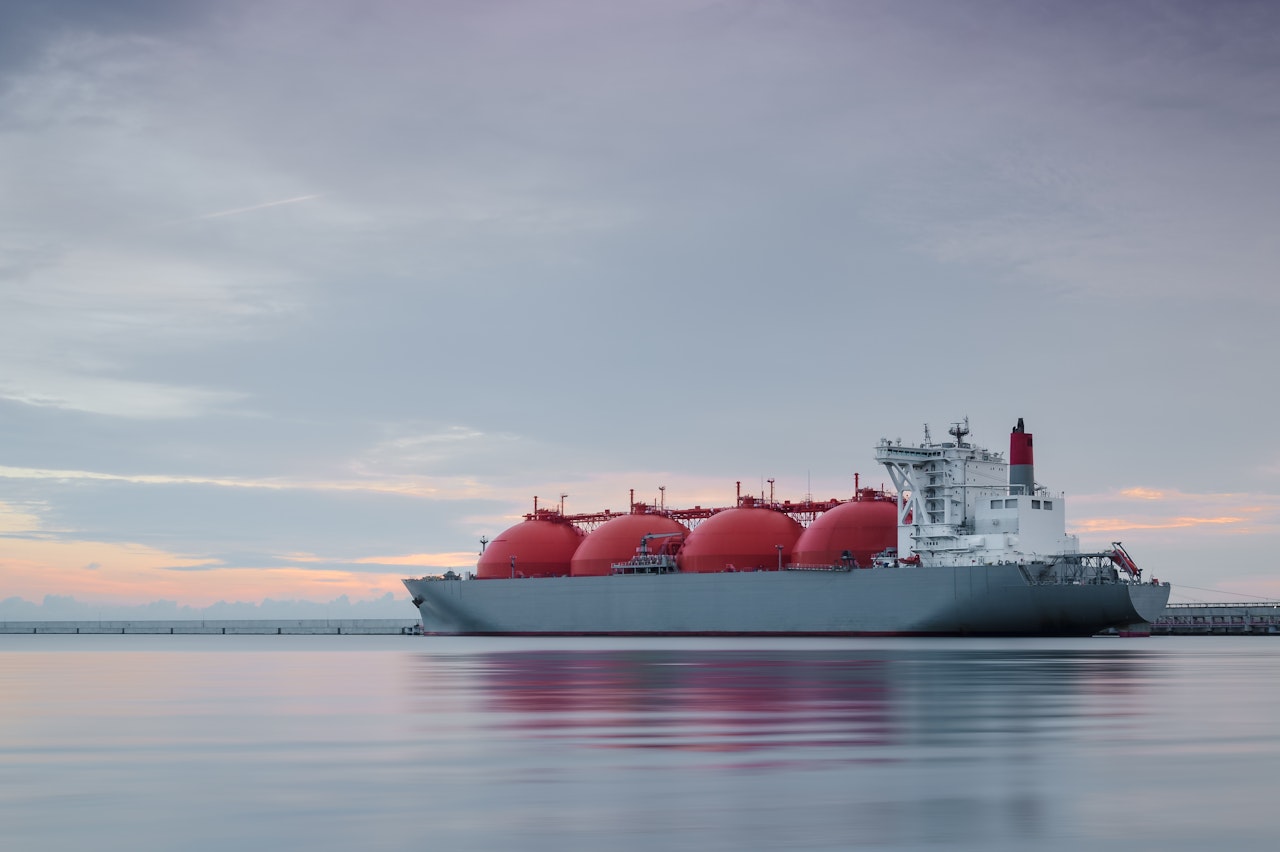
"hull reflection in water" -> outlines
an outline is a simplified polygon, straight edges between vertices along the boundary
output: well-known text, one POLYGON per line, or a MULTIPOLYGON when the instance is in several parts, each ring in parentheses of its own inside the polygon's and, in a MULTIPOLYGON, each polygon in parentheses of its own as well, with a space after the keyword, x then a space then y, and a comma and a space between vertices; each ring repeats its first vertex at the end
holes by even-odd
POLYGON ((627 652, 593 655, 547 653, 494 655, 485 662, 486 693, 493 709, 508 715, 500 717, 511 727, 599 745, 715 751, 732 751, 804 746, 840 747, 883 744, 893 740, 890 674, 885 660, 850 660, 839 654, 755 654, 741 651, 697 654, 627 652))
POLYGON ((1069 709, 1092 696, 1107 696, 1112 702, 1082 720, 1115 736, 1126 727, 1125 696, 1140 688, 1144 667, 1153 663, 1133 654, 1114 655, 1115 647, 1097 639, 1098 652, 920 651, 889 650, 755 651, 575 651, 549 650, 487 654, 472 662, 488 726, 524 736, 541 736, 572 745, 720 752, 788 751, 800 762, 857 762, 911 759, 913 747, 989 748, 992 759, 1008 748, 1027 748, 1030 733, 1051 738, 1061 726, 1079 731, 1082 719, 1067 720, 1069 709))
POLYGON ((221 852, 242 848, 596 851, 600 850, 947 849, 1015 850, 1272 848, 1276 765, 1280 765, 1280 643, 1249 637, 1062 640, 670 640, 239 636, 27 636, 0 647, 0 767, 0 849, 221 852))
MULTIPOLYGON (((428 742, 471 740, 462 809, 475 794, 491 805, 482 831, 539 841, 540 848, 588 848, 597 842, 621 849, 912 848, 937 844, 980 849, 1070 849, 1132 833, 1134 780, 1151 761, 1152 744, 1168 738, 1151 724, 1162 715, 1150 692, 1169 675, 1169 659, 1153 643, 1118 640, 940 640, 740 642, 655 640, 639 645, 622 640, 471 640, 426 640, 414 674, 423 715, 421 759, 437 760, 428 742), (493 650, 460 654, 450 649, 487 647, 493 650)), ((1173 849, 1180 838, 1164 832, 1173 849)), ((451 806, 433 802, 433 813, 451 806)))

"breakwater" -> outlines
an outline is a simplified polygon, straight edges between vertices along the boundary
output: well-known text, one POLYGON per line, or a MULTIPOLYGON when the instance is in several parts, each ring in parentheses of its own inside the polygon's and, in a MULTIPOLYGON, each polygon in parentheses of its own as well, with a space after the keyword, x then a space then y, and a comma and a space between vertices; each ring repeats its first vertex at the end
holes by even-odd
POLYGON ((77 621, 0 621, 0 634, 154 634, 175 635, 182 634, 205 635, 411 635, 419 632, 420 622, 416 619, 276 619, 251 620, 107 620, 77 621))

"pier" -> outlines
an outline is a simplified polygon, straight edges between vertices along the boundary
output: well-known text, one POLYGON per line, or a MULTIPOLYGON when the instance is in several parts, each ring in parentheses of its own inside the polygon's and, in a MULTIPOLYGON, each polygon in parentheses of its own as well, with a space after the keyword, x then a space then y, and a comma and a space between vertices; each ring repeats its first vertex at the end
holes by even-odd
POLYGON ((1264 601, 1250 604, 1228 603, 1192 603, 1167 605, 1162 616, 1151 625, 1151 635, 1280 635, 1280 601, 1264 601))

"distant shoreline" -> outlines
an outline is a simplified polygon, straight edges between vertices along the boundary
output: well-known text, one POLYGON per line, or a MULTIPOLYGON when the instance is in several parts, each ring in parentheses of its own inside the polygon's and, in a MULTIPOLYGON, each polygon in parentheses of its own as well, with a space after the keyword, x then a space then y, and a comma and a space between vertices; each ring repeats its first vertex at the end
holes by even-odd
POLYGON ((0 621, 0 634, 91 634, 168 635, 411 635, 419 632, 420 622, 416 619, 215 619, 147 620, 133 620, 15 621, 0 621))

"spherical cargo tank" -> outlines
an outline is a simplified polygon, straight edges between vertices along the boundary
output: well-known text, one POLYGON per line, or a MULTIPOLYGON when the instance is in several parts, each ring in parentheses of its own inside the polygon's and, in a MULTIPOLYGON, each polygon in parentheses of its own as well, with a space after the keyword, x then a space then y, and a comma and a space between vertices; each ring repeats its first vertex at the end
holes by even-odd
POLYGON ((511 527, 500 534, 488 544, 477 564, 477 579, 495 579, 515 577, 548 577, 569 575, 571 559, 584 538, 583 533, 567 522, 533 518, 511 527), (510 559, 515 556, 514 570, 510 559))
POLYGON ((855 564, 861 567, 870 567, 874 556, 889 548, 897 546, 898 538, 896 500, 871 498, 845 502, 822 514, 802 533, 793 550, 791 563, 799 565, 842 565, 855 564))
POLYGON ((671 518, 654 514, 632 514, 620 516, 608 521, 589 534, 574 554, 570 564, 572 576, 610 575, 612 564, 628 561, 635 555, 643 537, 647 535, 663 537, 649 539, 648 553, 670 552, 673 543, 679 543, 688 532, 687 528, 671 518))
POLYGON ((677 562, 682 572, 705 573, 733 570, 777 569, 779 562, 778 544, 782 546, 781 561, 784 565, 791 561, 791 552, 803 529, 799 523, 783 513, 769 509, 744 505, 718 513, 704 521, 691 532, 677 555, 677 562))

